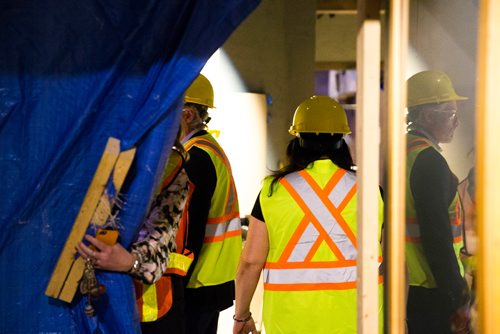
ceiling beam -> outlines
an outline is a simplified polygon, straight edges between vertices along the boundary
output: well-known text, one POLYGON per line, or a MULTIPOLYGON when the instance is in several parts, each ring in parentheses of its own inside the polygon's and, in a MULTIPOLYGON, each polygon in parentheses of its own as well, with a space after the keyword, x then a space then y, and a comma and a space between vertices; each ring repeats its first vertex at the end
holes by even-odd
POLYGON ((355 0, 317 0, 317 10, 356 10, 357 8, 357 1, 355 0))
MULTIPOLYGON (((328 14, 349 15, 357 15, 357 0, 316 0, 316 14, 328 14)), ((385 1, 381 1, 381 14, 385 13, 385 1)))

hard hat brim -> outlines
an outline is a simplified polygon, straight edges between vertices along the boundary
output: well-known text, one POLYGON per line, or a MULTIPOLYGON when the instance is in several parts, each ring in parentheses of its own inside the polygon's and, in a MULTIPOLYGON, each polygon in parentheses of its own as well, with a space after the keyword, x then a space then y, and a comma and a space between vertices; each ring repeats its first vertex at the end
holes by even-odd
POLYGON ((444 98, 439 97, 431 98, 427 98, 415 101, 412 101, 407 104, 407 108, 418 106, 420 105, 431 104, 441 103, 455 101, 462 101, 467 100, 470 98, 462 96, 457 95, 453 96, 444 98))

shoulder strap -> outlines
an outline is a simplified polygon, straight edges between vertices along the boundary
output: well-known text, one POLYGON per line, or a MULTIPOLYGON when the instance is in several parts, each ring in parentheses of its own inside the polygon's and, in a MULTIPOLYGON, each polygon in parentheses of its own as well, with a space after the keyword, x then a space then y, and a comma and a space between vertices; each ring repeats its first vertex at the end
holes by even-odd
POLYGON ((172 150, 163 174, 163 177, 160 190, 162 190, 170 186, 184 166, 186 158, 180 149, 173 145, 172 150))

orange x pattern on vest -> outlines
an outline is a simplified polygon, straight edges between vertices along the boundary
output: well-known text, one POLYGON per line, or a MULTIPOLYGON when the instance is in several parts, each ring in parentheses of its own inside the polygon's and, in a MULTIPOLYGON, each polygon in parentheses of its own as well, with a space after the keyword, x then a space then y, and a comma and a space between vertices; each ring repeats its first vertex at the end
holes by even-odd
POLYGON ((304 215, 277 262, 267 262, 265 266, 265 281, 264 286, 266 290, 330 290, 351 289, 356 287, 356 237, 343 217, 341 213, 356 193, 356 184, 353 178, 346 178, 346 171, 339 168, 323 188, 304 170, 281 179, 280 182, 300 207, 304 215), (324 241, 336 257, 336 261, 312 261, 315 254, 324 241), (309 250, 304 249, 304 243, 300 240, 305 235, 309 234, 315 229, 319 234, 309 250), (344 234, 348 240, 338 246, 326 230, 335 230, 335 235, 344 234), (296 255, 297 251, 303 253, 307 251, 307 255, 301 259, 296 255), (294 274, 298 274, 298 279, 292 283, 294 274), (274 276, 277 281, 273 283, 270 276, 274 276), (343 186, 336 187, 339 183, 343 186))

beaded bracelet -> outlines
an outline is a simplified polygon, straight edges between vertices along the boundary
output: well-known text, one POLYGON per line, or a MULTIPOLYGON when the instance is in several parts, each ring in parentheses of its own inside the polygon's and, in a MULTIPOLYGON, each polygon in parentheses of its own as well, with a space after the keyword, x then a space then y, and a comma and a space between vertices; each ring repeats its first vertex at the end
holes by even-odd
POLYGON ((233 314, 233 320, 240 323, 245 323, 251 319, 252 317, 252 313, 250 312, 249 316, 247 318, 243 319, 237 319, 235 314, 234 316, 233 314))

